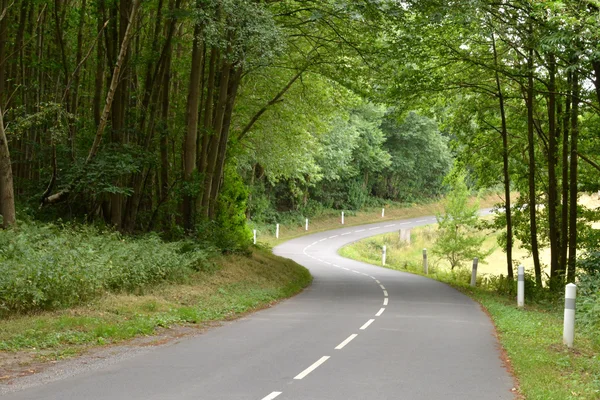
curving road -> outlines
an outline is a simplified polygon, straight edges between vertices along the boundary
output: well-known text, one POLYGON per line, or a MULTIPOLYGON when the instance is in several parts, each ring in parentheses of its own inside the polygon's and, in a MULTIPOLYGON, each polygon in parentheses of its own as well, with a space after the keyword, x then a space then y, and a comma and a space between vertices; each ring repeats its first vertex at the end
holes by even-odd
POLYGON ((335 252, 343 245, 373 235, 436 222, 432 216, 335 230, 301 237, 278 246, 275 253, 292 259, 309 268, 314 277, 313 285, 297 296, 269 309, 209 331, 205 334, 112 363, 103 363, 68 377, 6 395, 5 399, 74 400, 88 399, 167 400, 315 400, 424 399, 496 400, 513 399, 513 379, 503 366, 491 322, 476 303, 447 285, 425 278, 345 259, 335 252))

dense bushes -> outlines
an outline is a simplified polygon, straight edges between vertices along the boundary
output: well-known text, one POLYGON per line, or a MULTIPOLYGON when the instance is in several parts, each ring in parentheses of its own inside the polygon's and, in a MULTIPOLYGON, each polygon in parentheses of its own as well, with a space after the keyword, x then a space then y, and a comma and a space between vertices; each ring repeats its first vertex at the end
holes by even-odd
POLYGON ((22 222, 18 230, 0 231, 0 313, 62 308, 87 301, 106 291, 118 292, 122 291, 133 292, 140 291, 148 285, 164 281, 184 281, 194 271, 210 267, 207 251, 190 242, 179 242, 165 243, 154 234, 137 238, 125 237, 113 231, 100 231, 92 227, 76 226, 61 227, 54 225, 22 222))

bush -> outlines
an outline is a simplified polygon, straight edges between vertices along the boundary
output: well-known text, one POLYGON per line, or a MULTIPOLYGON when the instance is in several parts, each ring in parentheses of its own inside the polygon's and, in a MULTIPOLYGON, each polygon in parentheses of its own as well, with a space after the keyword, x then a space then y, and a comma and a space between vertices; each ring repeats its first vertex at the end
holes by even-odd
POLYGON ((83 226, 59 226, 47 224, 21 222, 20 227, 14 230, 0 231, 0 310, 4 313, 63 308, 89 301, 107 291, 118 292, 137 292, 152 284, 165 281, 181 282, 186 280, 194 271, 209 268, 209 251, 181 242, 164 243, 155 234, 136 238, 125 237, 116 232, 99 230, 95 228, 83 226))

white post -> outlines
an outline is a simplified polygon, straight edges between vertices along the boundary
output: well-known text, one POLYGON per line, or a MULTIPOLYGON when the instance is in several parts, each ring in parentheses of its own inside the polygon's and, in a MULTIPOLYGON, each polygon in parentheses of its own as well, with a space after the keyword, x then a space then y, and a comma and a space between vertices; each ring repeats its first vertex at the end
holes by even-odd
POLYGON ((477 269, 478 263, 478 259, 476 256, 473 260, 472 272, 470 285, 471 287, 475 287, 476 285, 477 269))
POLYGON ((381 218, 382 216, 382 219, 385 215, 385 208, 382 208, 381 218))
POLYGON ((308 231, 309 221, 308 217, 307 219, 306 217, 305 224, 305 230, 308 231))
POLYGON ((344 213, 342 210, 341 215, 341 223, 343 226, 344 222, 344 213))
POLYGON ((255 228, 253 231, 253 243, 256 244, 257 242, 257 232, 255 228))
POLYGON ((386 247, 384 244, 383 248, 382 259, 382 265, 385 266, 386 264, 386 247))
POLYGON ((577 289, 576 285, 572 283, 566 284, 565 297, 564 320, 563 339, 563 343, 569 347, 569 348, 573 347, 574 338, 575 318, 576 288, 577 289))
POLYGON ((278 240, 279 236, 280 226, 279 224, 276 224, 276 237, 278 240))
POLYGON ((423 270, 424 274, 428 274, 428 263, 427 254, 427 250, 425 247, 423 250, 423 270))
POLYGON ((517 302, 518 307, 523 307, 524 305, 524 293, 525 289, 524 274, 524 267, 519 265, 518 269, 518 273, 517 302))

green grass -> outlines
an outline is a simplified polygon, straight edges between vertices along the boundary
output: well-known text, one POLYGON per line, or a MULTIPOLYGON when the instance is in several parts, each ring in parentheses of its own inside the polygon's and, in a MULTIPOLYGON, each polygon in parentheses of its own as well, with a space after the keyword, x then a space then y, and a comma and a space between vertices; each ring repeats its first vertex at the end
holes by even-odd
MULTIPOLYGON (((305 231, 304 219, 297 223, 281 224, 279 239, 275 238, 275 224, 254 224, 252 227, 257 229, 257 238, 258 242, 268 246, 275 246, 288 240, 301 236, 333 229, 379 222, 412 218, 423 216, 434 215, 443 210, 443 201, 438 201, 425 204, 413 204, 403 205, 393 204, 385 206, 385 217, 381 218, 381 207, 373 208, 369 208, 359 211, 345 211, 345 224, 341 225, 341 210, 329 210, 321 215, 310 219, 309 230, 305 231)), ((491 194, 483 198, 478 200, 481 208, 491 207, 495 204, 503 201, 499 194, 491 194)))
MULTIPOLYGON (((467 267, 451 271, 441 262, 433 260, 430 277, 450 284, 482 304, 489 313, 497 329, 499 340, 507 355, 519 383, 519 393, 526 399, 541 400, 600 399, 600 369, 598 333, 578 327, 576 334, 574 349, 568 349, 562 344, 563 304, 561 298, 545 296, 538 302, 529 301, 524 309, 517 309, 514 294, 503 295, 494 290, 502 289, 498 279, 493 276, 496 266, 482 265, 478 269, 488 273, 487 278, 478 277, 478 285, 483 287, 473 288, 469 287, 470 271, 467 267)), ((352 244, 341 249, 340 254, 346 257, 377 265, 381 265, 381 249, 384 244, 389 247, 386 267, 422 275, 422 247, 430 248, 434 239, 433 227, 424 227, 412 231, 413 240, 410 246, 398 243, 396 234, 379 235, 352 244)), ((496 237, 492 235, 486 242, 494 241, 496 237)))
POLYGON ((92 346, 118 343, 138 336, 154 334, 158 328, 179 325, 203 326, 207 322, 232 319, 251 311, 266 307, 276 301, 294 295, 310 284, 312 278, 306 269, 292 261, 275 256, 264 250, 256 249, 250 256, 228 255, 215 260, 217 270, 196 272, 186 284, 165 283, 149 289, 142 295, 126 294, 108 294, 85 305, 63 310, 11 316, 0 321, 0 368, 10 369, 15 366, 10 364, 11 354, 20 353, 20 363, 35 362, 70 357, 92 346))

